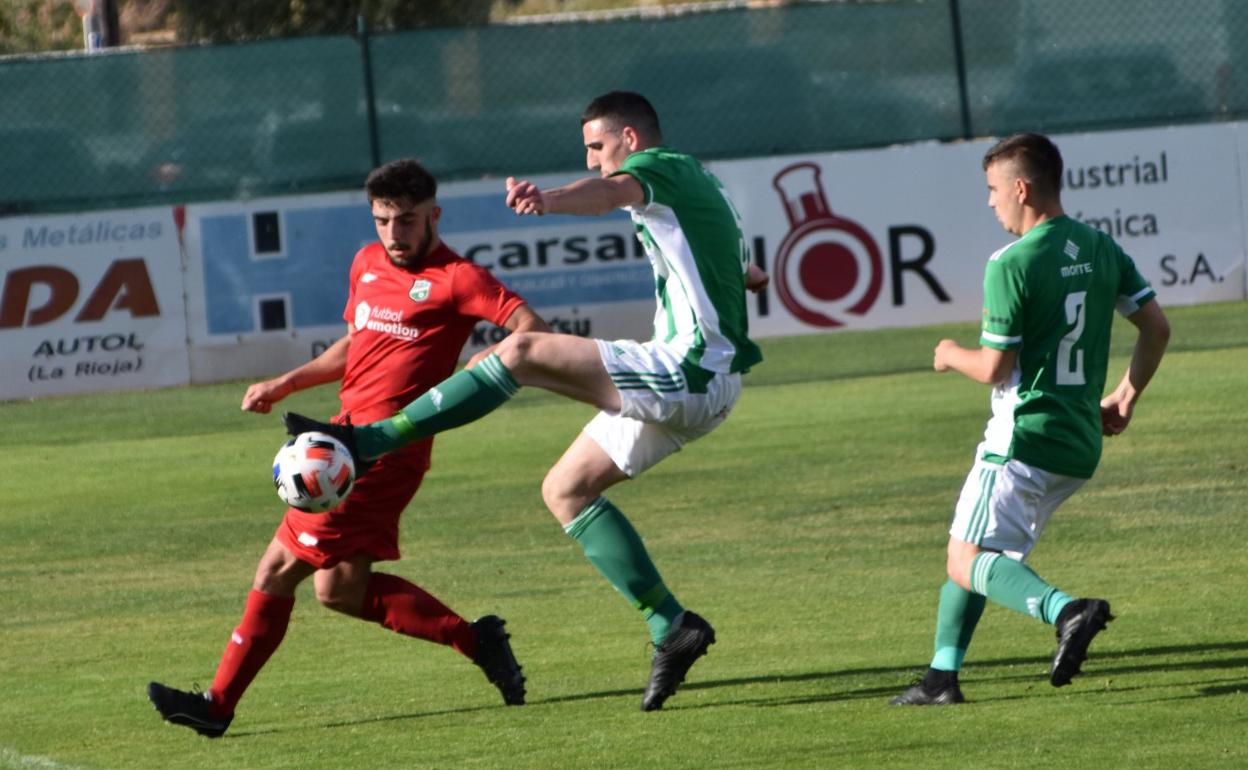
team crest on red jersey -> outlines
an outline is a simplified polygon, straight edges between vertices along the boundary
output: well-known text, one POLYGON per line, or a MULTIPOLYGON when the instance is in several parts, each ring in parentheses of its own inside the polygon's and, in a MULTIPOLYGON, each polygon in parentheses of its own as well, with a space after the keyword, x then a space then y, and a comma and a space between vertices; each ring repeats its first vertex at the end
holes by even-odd
POLYGON ((413 301, 420 302, 426 300, 429 295, 431 287, 431 282, 424 279, 416 279, 409 292, 409 296, 413 301))

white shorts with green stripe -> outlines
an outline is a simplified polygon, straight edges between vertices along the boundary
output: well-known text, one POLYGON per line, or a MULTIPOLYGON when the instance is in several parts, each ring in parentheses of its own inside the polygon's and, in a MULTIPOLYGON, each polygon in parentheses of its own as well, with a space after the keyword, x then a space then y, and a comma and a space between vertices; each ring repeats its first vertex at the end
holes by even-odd
POLYGON ((601 412, 583 429, 611 458, 622 471, 633 478, 689 442, 709 433, 727 418, 741 391, 740 374, 716 374, 704 382, 690 383, 680 364, 681 359, 673 350, 658 342, 639 343, 631 340, 598 341, 599 350, 604 366, 621 394, 621 410, 617 413, 601 412))
POLYGON ((1082 486, 1086 480, 1049 472, 1016 460, 999 464, 982 459, 983 445, 977 449, 977 459, 963 486, 949 533, 953 538, 977 545, 984 549, 999 551, 1012 558, 1022 561, 1033 548, 1054 510, 1082 486))

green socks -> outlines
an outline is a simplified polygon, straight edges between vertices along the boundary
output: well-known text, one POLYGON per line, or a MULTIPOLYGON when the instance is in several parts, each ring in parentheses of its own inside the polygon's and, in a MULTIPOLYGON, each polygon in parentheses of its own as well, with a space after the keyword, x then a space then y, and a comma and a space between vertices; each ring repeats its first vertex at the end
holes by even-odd
POLYGON ((1064 607, 1071 602, 1072 598, 1043 580, 1025 564, 997 553, 984 551, 976 556, 971 567, 971 590, 1005 607, 1036 617, 1049 624, 1053 624, 1064 607))
POLYGON ((366 459, 373 459, 413 441, 477 420, 509 400, 520 388, 496 354, 492 354, 470 369, 462 370, 435 386, 402 409, 390 418, 355 428, 354 434, 359 454, 366 459))
POLYGON ((986 598, 962 588, 949 578, 941 588, 936 628, 934 656, 929 668, 956 673, 960 669, 972 636, 986 604, 986 598))
POLYGON ((930 669, 946 672, 956 672, 960 669, 974 631, 988 599, 1005 607, 1037 617, 1046 623, 1053 624, 1063 608, 1072 601, 1071 597, 1044 581, 1024 563, 1004 556, 1000 553, 984 551, 976 556, 971 565, 971 591, 965 590, 950 579, 942 586, 938 611, 934 649, 930 669))
POLYGON ((683 608, 667 588, 650 558, 640 537, 624 515, 605 498, 599 497, 564 527, 565 531, 582 546, 587 558, 616 589, 638 609, 642 610, 654 644, 658 645, 666 636, 672 623, 683 608))

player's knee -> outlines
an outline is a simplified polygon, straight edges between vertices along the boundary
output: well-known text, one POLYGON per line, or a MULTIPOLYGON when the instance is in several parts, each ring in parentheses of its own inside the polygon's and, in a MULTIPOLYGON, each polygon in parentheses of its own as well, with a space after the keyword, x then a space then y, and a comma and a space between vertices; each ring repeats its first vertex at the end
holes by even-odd
POLYGON ((253 581, 253 589, 272 595, 281 596, 292 596, 298 585, 309 574, 304 570, 307 566, 283 548, 271 546, 259 563, 253 581))
POLYGON ((970 565, 958 555, 952 553, 948 555, 946 567, 948 577, 964 589, 970 590, 970 565))
POLYGON ((552 470, 543 480, 541 489, 543 500, 547 507, 558 520, 565 524, 573 520, 588 503, 585 499, 586 495, 577 484, 572 483, 565 475, 557 473, 552 470))
POLYGON ((513 332, 500 342, 495 351, 504 365, 514 373, 531 359, 534 347, 541 335, 530 332, 513 332))
POLYGON ((327 608, 335 610, 342 600, 340 595, 335 589, 334 585, 327 585, 318 581, 315 587, 315 595, 318 602, 327 608))
POLYGON ((359 616, 362 603, 362 595, 352 583, 338 580, 324 580, 316 582, 315 593, 317 601, 328 609, 345 614, 355 616, 359 616))
POLYGON ((556 506, 564 499, 566 494, 565 487, 562 481, 552 473, 548 473, 543 480, 541 487, 541 492, 543 500, 549 509, 554 511, 556 506))

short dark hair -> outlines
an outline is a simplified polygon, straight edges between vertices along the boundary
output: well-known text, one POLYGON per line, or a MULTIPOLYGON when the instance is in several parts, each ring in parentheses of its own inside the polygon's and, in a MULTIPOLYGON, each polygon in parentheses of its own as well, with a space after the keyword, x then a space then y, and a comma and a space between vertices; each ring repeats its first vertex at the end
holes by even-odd
POLYGON ((1018 164, 1020 175, 1036 186, 1042 195, 1056 196, 1060 191, 1064 165, 1060 152, 1054 143, 1048 137, 1035 133, 1018 133, 1001 140, 987 151, 983 159, 984 170, 994 163, 1002 161, 1012 161, 1018 164))
POLYGON ((375 200, 404 201, 414 205, 422 203, 435 197, 437 190, 437 181, 417 160, 406 158, 393 161, 374 169, 366 179, 365 188, 370 204, 375 200))
POLYGON ((625 91, 612 91, 597 97, 591 101, 584 111, 581 120, 582 125, 597 119, 604 119, 613 124, 616 128, 631 127, 645 139, 651 142, 659 142, 662 138, 658 114, 648 100, 638 93, 625 91))

